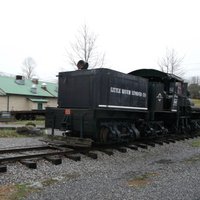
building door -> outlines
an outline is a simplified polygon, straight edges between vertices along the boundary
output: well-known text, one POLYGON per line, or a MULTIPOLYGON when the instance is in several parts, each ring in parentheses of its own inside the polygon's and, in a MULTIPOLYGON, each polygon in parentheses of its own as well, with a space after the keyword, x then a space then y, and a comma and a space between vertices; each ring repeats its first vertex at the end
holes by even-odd
POLYGON ((38 110, 42 110, 43 108, 43 104, 42 103, 38 103, 38 110))

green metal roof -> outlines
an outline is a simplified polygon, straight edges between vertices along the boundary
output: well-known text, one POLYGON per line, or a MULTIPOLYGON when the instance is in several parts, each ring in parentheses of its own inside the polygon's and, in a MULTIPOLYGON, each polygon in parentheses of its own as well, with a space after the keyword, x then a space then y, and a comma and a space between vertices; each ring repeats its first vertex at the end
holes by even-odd
POLYGON ((40 81, 35 85, 37 89, 36 88, 36 93, 31 92, 31 88, 33 85, 33 84, 32 80, 28 79, 25 79, 25 81, 24 85, 17 84, 15 81, 15 77, 0 76, 0 95, 9 95, 13 94, 14 95, 32 96, 39 97, 56 97, 58 96, 57 89, 57 84, 48 82, 44 82, 40 81), (46 84, 46 89, 44 89, 41 87, 43 82, 44 83, 46 84))

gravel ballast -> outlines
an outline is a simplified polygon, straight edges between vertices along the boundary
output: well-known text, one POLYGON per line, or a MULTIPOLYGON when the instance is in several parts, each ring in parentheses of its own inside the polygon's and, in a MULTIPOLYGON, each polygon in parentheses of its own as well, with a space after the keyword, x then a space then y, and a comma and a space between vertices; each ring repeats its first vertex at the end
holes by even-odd
MULTIPOLYGON (((12 184, 25 184, 28 186, 38 189, 34 192, 30 193, 25 199, 30 200, 52 200, 57 199, 61 200, 70 199, 96 199, 110 199, 123 200, 133 199, 140 200, 150 199, 154 200, 159 199, 195 200, 200 199, 200 148, 192 146, 193 141, 200 140, 198 138, 164 145, 162 146, 150 147, 146 150, 142 149, 136 151, 128 149, 128 153, 121 153, 114 150, 114 155, 110 156, 98 151, 98 159, 94 160, 85 156, 81 155, 81 162, 76 162, 63 157, 62 165, 54 165, 44 160, 37 161, 37 170, 29 169, 19 163, 14 163, 8 164, 8 172, 0 174, 0 186, 12 184)), ((37 138, 22 138, 4 139, 0 138, 0 148, 11 146, 39 145, 43 143, 37 138)))

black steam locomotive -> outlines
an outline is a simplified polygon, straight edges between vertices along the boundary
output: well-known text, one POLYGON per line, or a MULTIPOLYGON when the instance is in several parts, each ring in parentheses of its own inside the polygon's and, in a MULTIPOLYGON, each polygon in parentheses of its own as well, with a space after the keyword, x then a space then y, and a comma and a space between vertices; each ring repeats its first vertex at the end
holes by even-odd
POLYGON ((50 107, 46 109, 46 128, 58 129, 63 130, 66 135, 83 138, 90 138, 96 142, 101 143, 122 142, 141 138, 156 137, 160 135, 189 133, 200 128, 200 109, 196 108, 192 106, 188 97, 187 84, 179 77, 156 70, 152 69, 144 69, 133 71, 128 74, 121 73, 110 69, 100 68, 101 69, 84 70, 80 70, 68 72, 60 72, 58 76, 59 81, 58 100, 58 107, 54 108, 50 107))

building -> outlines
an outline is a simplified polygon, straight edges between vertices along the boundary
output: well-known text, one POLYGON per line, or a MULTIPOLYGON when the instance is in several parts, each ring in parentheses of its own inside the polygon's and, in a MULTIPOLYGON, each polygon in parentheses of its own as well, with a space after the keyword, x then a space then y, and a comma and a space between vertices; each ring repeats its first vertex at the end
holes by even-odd
POLYGON ((49 106, 57 107, 57 94, 58 96, 57 88, 57 84, 48 82, 43 82, 39 81, 35 76, 32 80, 27 79, 26 80, 24 76, 18 75, 16 77, 0 76, 0 111, 11 111, 32 110, 40 110, 44 109, 49 106))

